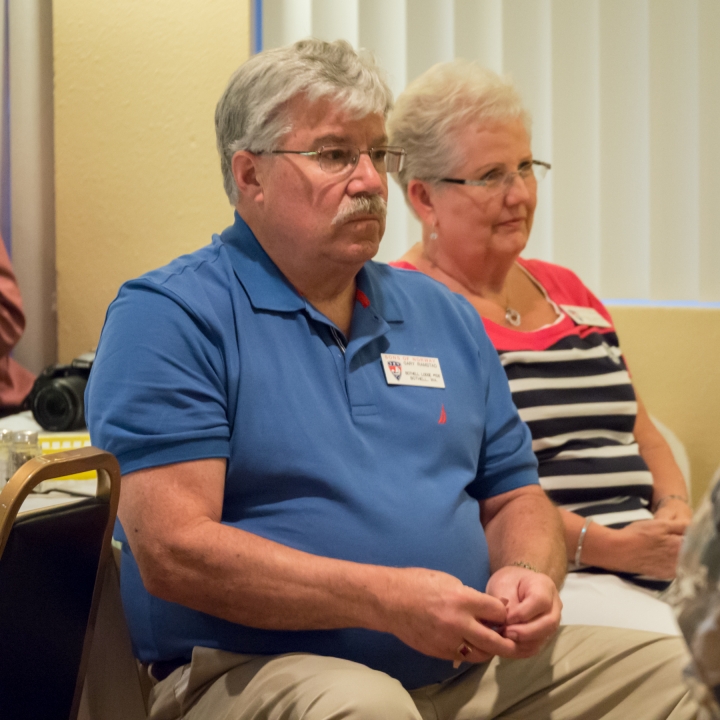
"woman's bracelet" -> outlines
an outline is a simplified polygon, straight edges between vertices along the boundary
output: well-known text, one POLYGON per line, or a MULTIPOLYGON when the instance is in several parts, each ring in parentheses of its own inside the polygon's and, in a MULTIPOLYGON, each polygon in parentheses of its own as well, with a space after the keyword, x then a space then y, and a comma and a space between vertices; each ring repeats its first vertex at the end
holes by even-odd
POLYGON ((664 504, 668 501, 673 499, 678 500, 682 502, 687 505, 689 505, 689 502, 687 498, 679 495, 674 494, 670 494, 662 497, 657 501, 652 512, 656 512, 664 504))
POLYGON ((586 534, 589 527, 593 520, 588 517, 585 521, 578 538, 574 560, 574 564, 577 568, 581 565, 581 561, 583 546, 586 534))

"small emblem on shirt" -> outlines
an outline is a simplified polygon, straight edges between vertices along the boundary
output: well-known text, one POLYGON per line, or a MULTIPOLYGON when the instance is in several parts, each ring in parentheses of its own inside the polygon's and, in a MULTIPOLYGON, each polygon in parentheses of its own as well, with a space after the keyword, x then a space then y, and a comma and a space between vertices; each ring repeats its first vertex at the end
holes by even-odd
POLYGON ((445 424, 447 419, 446 412, 443 404, 441 407, 441 411, 440 416, 438 422, 438 424, 445 424))
POLYGON ((621 360, 622 352, 619 347, 609 345, 607 342, 603 342, 602 345, 610 359, 617 365, 621 365, 621 360))
POLYGON ((356 300, 360 303, 363 308, 367 308, 371 304, 369 299, 365 293, 358 289, 356 292, 356 300))
POLYGON ((593 308, 580 306, 564 305, 559 306, 576 324, 595 327, 610 328, 613 326, 598 311, 593 308))
POLYGON ((391 385, 405 385, 425 387, 445 388, 444 381, 438 358, 382 353, 381 359, 387 383, 391 385))

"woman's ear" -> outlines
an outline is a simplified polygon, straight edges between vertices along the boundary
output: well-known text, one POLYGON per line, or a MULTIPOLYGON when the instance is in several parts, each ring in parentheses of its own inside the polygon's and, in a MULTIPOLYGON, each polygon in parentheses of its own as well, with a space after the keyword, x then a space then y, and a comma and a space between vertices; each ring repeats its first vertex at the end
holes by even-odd
POLYGON ((423 224, 433 228, 437 224, 437 220, 435 211, 431 184, 417 179, 413 179, 408 183, 407 194, 408 200, 412 206, 416 214, 423 224))
POLYGON ((241 198, 247 199, 256 202, 261 202, 263 198, 263 188, 258 170, 259 158, 257 154, 248 151, 242 150, 235 153, 232 158, 231 164, 233 176, 241 198))

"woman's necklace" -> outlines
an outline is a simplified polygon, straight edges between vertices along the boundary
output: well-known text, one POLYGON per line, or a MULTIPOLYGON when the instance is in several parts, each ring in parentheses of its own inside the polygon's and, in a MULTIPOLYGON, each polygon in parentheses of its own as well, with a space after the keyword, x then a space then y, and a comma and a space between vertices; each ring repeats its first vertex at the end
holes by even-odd
MULTIPOLYGON (((507 324, 513 327, 520 327, 522 320, 521 315, 518 310, 517 310, 510 306, 509 297, 505 298, 500 306, 505 308, 505 315, 504 317, 507 324)), ((444 271, 439 268, 432 259, 423 254, 424 259, 429 263, 431 267, 445 275, 444 271)), ((436 278, 437 279, 443 281, 442 278, 436 278)), ((433 275, 432 271, 430 274, 433 275)))
POLYGON ((521 322, 521 316, 519 312, 513 308, 508 304, 506 304, 505 313, 505 321, 514 327, 520 326, 521 322))
POLYGON ((505 310, 504 320, 507 324, 513 327, 520 327, 522 319, 519 311, 511 307, 509 299, 509 292, 505 298, 499 301, 495 300, 489 300, 498 305, 505 310))
POLYGON ((519 327, 521 323, 521 317, 520 312, 510 306, 509 296, 509 292, 508 292, 504 301, 503 302, 505 309, 505 321, 510 325, 514 327, 519 327))
MULTIPOLYGON (((514 262, 513 267, 517 267, 534 286, 539 292, 547 303, 553 308, 557 316, 562 315, 559 309, 549 297, 543 286, 520 264, 514 262)), ((514 327, 519 327, 522 320, 520 313, 515 309, 510 306, 509 292, 503 302, 505 309, 505 321, 510 325, 514 327)))

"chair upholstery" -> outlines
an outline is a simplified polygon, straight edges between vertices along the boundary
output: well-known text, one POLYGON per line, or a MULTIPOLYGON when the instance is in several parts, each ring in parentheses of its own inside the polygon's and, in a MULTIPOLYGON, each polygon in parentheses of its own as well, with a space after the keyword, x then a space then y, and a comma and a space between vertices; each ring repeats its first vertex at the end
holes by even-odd
POLYGON ((119 498, 120 474, 118 463, 111 454, 92 448, 83 448, 32 459, 19 469, 0 493, 0 714, 3 720, 74 720, 77 714, 105 568, 111 552, 111 535, 119 498), (45 480, 93 470, 98 470, 97 495, 71 503, 17 515, 22 502, 36 485, 45 480))
POLYGON ((692 498, 691 475, 690 461, 686 450, 683 444, 675 433, 667 426, 660 421, 655 417, 651 415, 651 420, 670 447, 674 458, 680 469, 684 478, 689 496, 692 498))
POLYGON ((119 549, 113 548, 114 562, 107 562, 105 575, 85 681, 85 689, 78 720, 146 720, 149 695, 151 688, 150 680, 145 670, 133 656, 131 641, 122 606, 119 579, 119 549))

